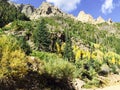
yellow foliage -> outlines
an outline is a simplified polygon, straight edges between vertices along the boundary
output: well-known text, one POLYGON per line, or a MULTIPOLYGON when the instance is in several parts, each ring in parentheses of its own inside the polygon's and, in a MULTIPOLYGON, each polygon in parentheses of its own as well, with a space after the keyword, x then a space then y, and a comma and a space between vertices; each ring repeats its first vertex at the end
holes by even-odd
POLYGON ((119 55, 114 52, 109 52, 104 55, 107 57, 119 57, 119 55))
POLYGON ((96 56, 92 56, 95 58, 100 61, 103 60, 104 54, 103 52, 99 50, 96 50, 92 53, 96 56))
POLYGON ((73 52, 76 53, 76 51, 80 48, 78 46, 74 45, 73 48, 73 52))
POLYGON ((59 44, 56 42, 56 44, 57 52, 60 53, 61 52, 61 48, 59 44))
POLYGON ((101 48, 100 47, 100 45, 98 44, 94 44, 94 48, 97 49, 101 48))
POLYGON ((96 57, 95 53, 92 53, 91 58, 96 59, 96 57))
POLYGON ((86 56, 88 60, 90 59, 91 55, 89 51, 86 51, 86 56))
POLYGON ((115 64, 116 61, 115 58, 116 57, 112 57, 111 63, 114 64, 115 64))
POLYGON ((0 50, 1 48, 0 52, 1 50, 0 55, 0 62, 1 60, 0 64, 1 68, 0 69, 0 76, 3 76, 5 74, 9 74, 13 73, 14 75, 16 72, 16 75, 22 75, 20 74, 26 72, 27 68, 26 62, 26 58, 25 54, 19 47, 15 38, 8 36, 1 36, 0 39, 0 50))
POLYGON ((75 60, 79 60, 81 55, 81 51, 79 50, 78 49, 75 55, 75 60))
POLYGON ((65 51, 64 50, 66 44, 63 42, 61 46, 61 51, 65 51))

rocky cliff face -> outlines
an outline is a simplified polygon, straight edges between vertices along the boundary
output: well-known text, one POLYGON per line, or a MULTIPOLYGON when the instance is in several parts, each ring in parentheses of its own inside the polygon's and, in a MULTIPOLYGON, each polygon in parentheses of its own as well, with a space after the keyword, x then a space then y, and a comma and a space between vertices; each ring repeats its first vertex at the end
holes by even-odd
POLYGON ((101 17, 97 17, 99 18, 95 19, 89 14, 87 14, 83 11, 80 11, 80 12, 77 17, 72 16, 74 15, 67 14, 63 12, 58 8, 47 2, 43 2, 40 7, 36 9, 32 6, 28 4, 27 5, 21 4, 17 4, 10 2, 9 3, 13 5, 23 13, 27 16, 30 17, 31 21, 33 19, 39 19, 41 17, 45 17, 58 16, 69 17, 82 22, 84 23, 97 24, 98 24, 106 22, 109 24, 113 23, 112 22, 112 20, 111 19, 107 21, 106 21, 101 17))
POLYGON ((105 21, 100 15, 96 20, 95 24, 104 23, 105 21))
POLYGON ((27 5, 21 4, 14 4, 17 9, 18 9, 27 16, 30 17, 35 10, 36 9, 32 6, 28 4, 27 5))
POLYGON ((25 4, 17 4, 13 2, 9 1, 8 2, 12 5, 13 5, 19 10, 21 10, 19 11, 23 13, 27 16, 30 17, 35 10, 34 6, 32 6, 29 4, 23 5, 25 4))
POLYGON ((47 3, 48 2, 43 2, 39 8, 37 8, 31 16, 30 18, 33 19, 37 19, 41 17, 42 16, 43 17, 56 16, 63 16, 64 13, 56 7, 51 4, 47 3))
POLYGON ((78 14, 77 20, 81 21, 82 22, 93 23, 91 24, 95 23, 95 21, 91 15, 87 14, 83 11, 79 11, 81 12, 78 14))
POLYGON ((30 17, 33 13, 35 10, 36 9, 32 6, 28 4, 26 5, 21 4, 23 5, 21 5, 18 7, 21 11, 23 13, 27 16, 30 17))
POLYGON ((84 11, 80 11, 80 12, 77 17, 77 21, 78 20, 85 23, 96 24, 104 23, 106 21, 100 16, 96 19, 94 19, 90 14, 86 14, 84 11))

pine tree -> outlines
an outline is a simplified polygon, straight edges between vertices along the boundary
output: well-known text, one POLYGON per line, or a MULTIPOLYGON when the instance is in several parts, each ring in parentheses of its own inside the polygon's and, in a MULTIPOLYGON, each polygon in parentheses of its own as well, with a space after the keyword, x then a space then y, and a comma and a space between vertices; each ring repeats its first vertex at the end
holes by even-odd
POLYGON ((38 25, 36 30, 34 30, 33 34, 33 38, 35 45, 37 48, 37 50, 48 51, 49 51, 50 40, 49 35, 50 37, 50 33, 49 33, 45 23, 45 21, 43 18, 40 23, 38 25))
POLYGON ((68 30, 65 30, 66 39, 65 42, 66 44, 64 50, 64 56, 63 54, 64 58, 65 58, 69 61, 74 62, 74 56, 72 47, 71 34, 68 30))

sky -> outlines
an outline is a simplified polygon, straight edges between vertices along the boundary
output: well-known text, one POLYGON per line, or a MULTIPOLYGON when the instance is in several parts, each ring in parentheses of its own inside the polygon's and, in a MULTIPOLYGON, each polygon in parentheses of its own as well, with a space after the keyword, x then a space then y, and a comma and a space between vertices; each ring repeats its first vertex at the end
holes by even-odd
POLYGON ((119 0, 10 0, 20 4, 22 3, 25 4, 30 4, 34 6, 36 8, 38 8, 41 4, 44 1, 46 1, 53 4, 59 8, 63 11, 67 13, 74 14, 72 15, 77 16, 81 10, 82 11, 83 11, 88 14, 91 14, 95 19, 100 16, 104 18, 106 20, 110 19, 109 18, 113 19, 111 20, 115 22, 120 22, 120 0, 119 0))

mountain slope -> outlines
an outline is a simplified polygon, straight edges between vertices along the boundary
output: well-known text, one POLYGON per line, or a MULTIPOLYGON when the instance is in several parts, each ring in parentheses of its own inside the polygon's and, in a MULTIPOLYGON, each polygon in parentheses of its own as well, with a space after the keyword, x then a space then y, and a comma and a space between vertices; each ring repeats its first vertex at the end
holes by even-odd
POLYGON ((8 0, 0 0, 0 27, 1 27, 9 23, 10 22, 11 22, 17 19, 24 20, 29 20, 27 17, 18 10, 17 11, 17 7, 16 9, 13 5, 11 5, 6 1, 8 0))
MULTIPOLYGON (((94 19, 88 13, 86 19, 88 16, 88 20, 86 22, 78 20, 74 17, 64 13, 53 5, 47 3, 43 3, 39 8, 34 10, 30 14, 35 16, 29 21, 15 20, 6 25, 0 29, 0 85, 0 89, 3 90, 9 89, 16 90, 16 89, 21 90, 21 89, 26 90, 31 90, 31 88, 34 90, 47 90, 45 89, 54 90, 73 90, 78 85, 83 86, 83 80, 85 85, 82 87, 93 88, 98 87, 102 87, 109 84, 106 78, 109 74, 118 74, 119 76, 120 70, 120 30, 120 23, 107 23, 100 17, 96 20, 103 23, 95 24, 87 22, 91 18, 90 21, 94 19)), ((21 13, 24 8, 26 9, 24 13, 31 8, 25 8, 30 7, 29 5, 25 6, 26 5, 20 5, 23 6, 21 13)), ((83 17, 87 15, 83 12, 83 17)), ((11 10, 8 15, 12 14, 11 10)))

